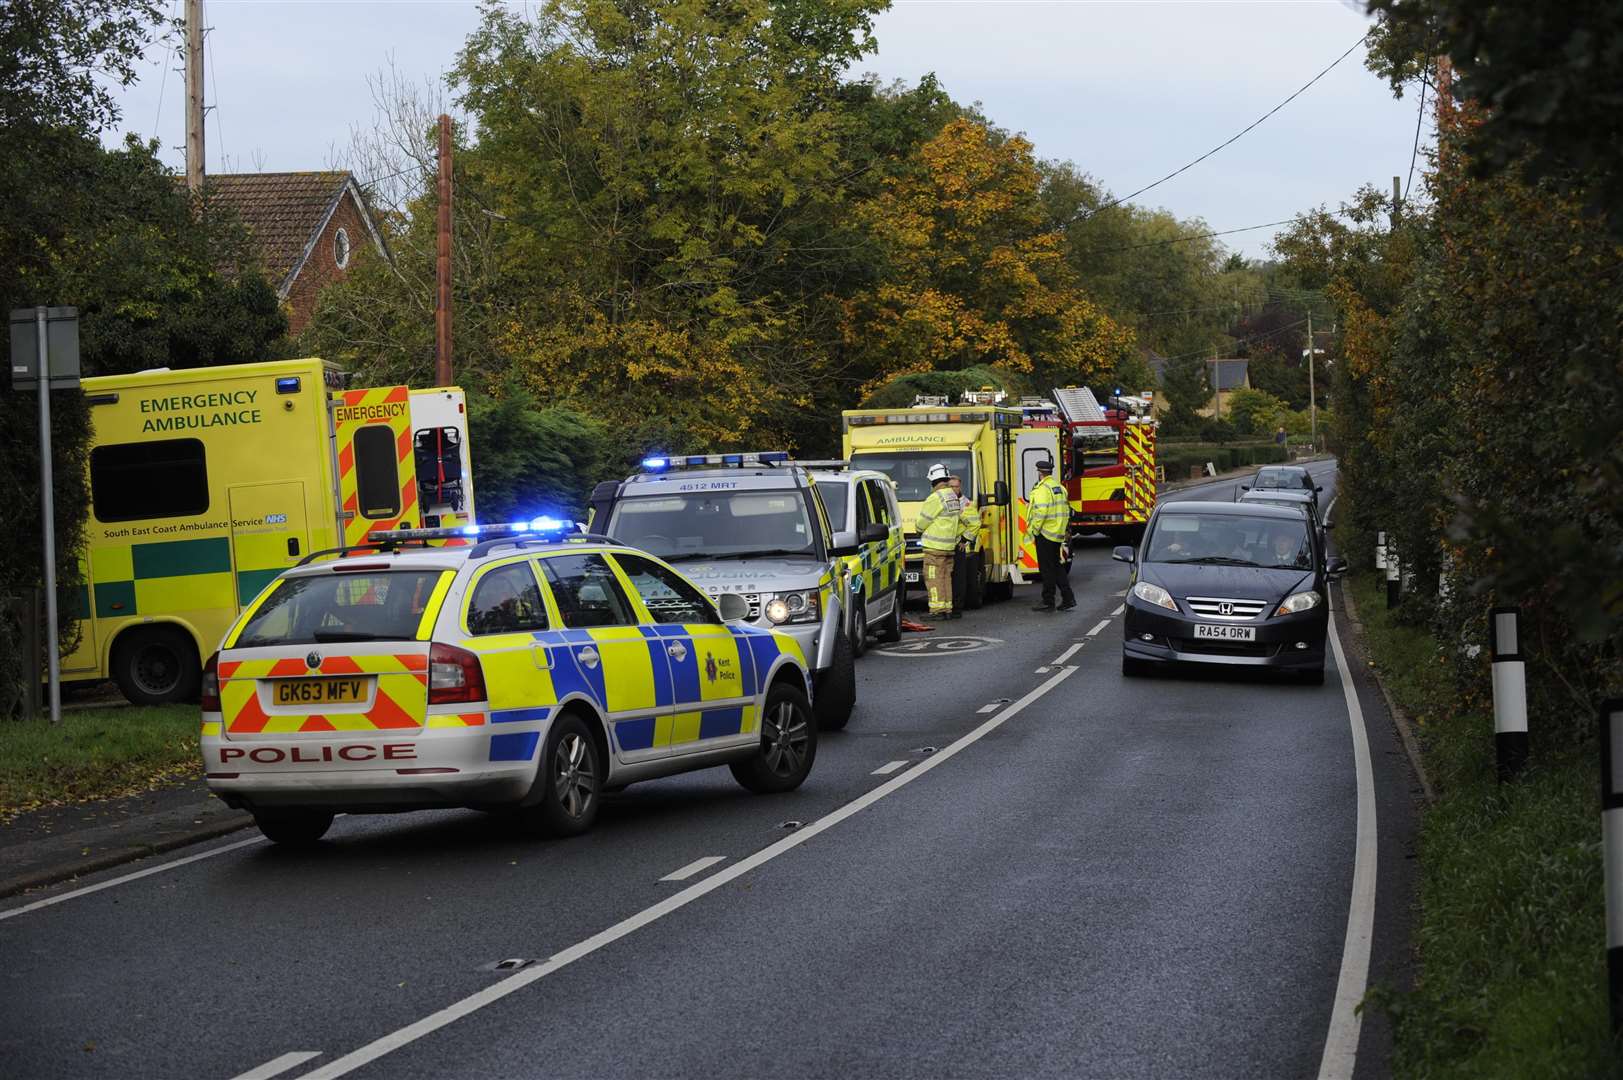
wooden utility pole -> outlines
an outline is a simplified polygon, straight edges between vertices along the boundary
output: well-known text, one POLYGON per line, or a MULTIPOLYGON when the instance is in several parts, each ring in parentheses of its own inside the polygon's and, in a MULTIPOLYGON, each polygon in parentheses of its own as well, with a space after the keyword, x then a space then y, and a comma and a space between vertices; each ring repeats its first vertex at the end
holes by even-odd
POLYGON ((186 33, 185 72, 187 103, 186 126, 186 180, 188 191, 194 199, 201 197, 204 175, 204 40, 202 0, 186 0, 185 29, 186 33))
POLYGON ((1309 370, 1310 392, 1310 440, 1313 447, 1313 452, 1317 453, 1317 421, 1315 371, 1315 352, 1311 315, 1311 305, 1306 312, 1307 325, 1307 353, 1309 370))
POLYGON ((1399 222, 1402 209, 1402 198, 1401 181, 1399 176, 1393 176, 1393 196, 1391 218, 1391 228, 1395 230, 1399 222))
POLYGON ((438 174, 437 261, 436 348, 436 385, 452 386, 451 268, 452 194, 451 165, 451 119, 443 113, 438 120, 438 174))

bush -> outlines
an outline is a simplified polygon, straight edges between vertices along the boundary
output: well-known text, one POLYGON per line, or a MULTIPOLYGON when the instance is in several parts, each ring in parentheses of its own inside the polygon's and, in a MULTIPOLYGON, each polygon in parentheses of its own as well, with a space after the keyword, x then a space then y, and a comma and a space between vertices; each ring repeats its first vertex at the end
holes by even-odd
POLYGON ((1157 462, 1164 470, 1168 481, 1187 478, 1189 467, 1202 467, 1210 461, 1220 473, 1234 469, 1259 465, 1284 462, 1289 458, 1286 448, 1270 443, 1221 445, 1199 443, 1187 444, 1159 445, 1157 452, 1157 462))
POLYGON ((523 521, 542 514, 582 521, 592 486, 600 480, 623 475, 628 465, 611 449, 608 432, 602 424, 565 407, 542 407, 530 390, 512 382, 492 394, 469 393, 469 433, 472 449, 476 513, 481 522, 523 521))

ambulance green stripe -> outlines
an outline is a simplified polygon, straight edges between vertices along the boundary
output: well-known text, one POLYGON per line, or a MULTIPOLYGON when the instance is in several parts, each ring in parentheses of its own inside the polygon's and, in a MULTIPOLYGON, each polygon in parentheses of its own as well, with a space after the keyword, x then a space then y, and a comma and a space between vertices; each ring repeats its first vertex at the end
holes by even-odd
POLYGON ((218 537, 132 545, 133 572, 136 579, 155 578, 229 572, 231 568, 230 540, 224 537, 218 537))
POLYGON ((98 582, 94 584, 95 606, 95 614, 97 618, 110 618, 127 616, 138 614, 134 581, 114 581, 112 582, 98 582))
POLYGON ((282 572, 278 569, 266 569, 262 570, 240 570, 237 575, 238 603, 240 607, 245 607, 253 601, 264 588, 282 572))

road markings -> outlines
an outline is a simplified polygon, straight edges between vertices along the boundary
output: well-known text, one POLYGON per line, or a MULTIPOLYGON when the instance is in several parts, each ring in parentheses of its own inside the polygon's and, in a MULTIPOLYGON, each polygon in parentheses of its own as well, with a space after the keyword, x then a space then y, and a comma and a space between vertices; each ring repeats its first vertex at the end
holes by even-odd
POLYGON ((1328 527, 1330 522, 1331 514, 1339 498, 1339 492, 1330 502, 1321 516, 1320 522, 1322 526, 1328 527))
POLYGON ((1340 643, 1332 613, 1328 630, 1346 701, 1354 749, 1357 787, 1356 841, 1353 878, 1344 948, 1329 1028, 1318 1074, 1320 1080, 1343 1080, 1353 1075, 1361 1029, 1359 1006, 1366 992, 1371 949, 1376 891, 1377 845, 1376 812, 1368 737, 1360 702, 1340 643))
POLYGON ((1109 619, 1102 620, 1087 632, 1087 637, 1092 637, 1096 636, 1106 628, 1109 624, 1109 619))
POLYGON ((909 762, 905 760, 895 760, 887 763, 874 770, 870 775, 888 775, 906 766, 909 762))
POLYGON ((726 856, 708 856, 699 858, 659 879, 661 881, 684 881, 698 873, 726 860, 726 856))
POLYGON ((284 1054, 237 1076, 234 1080, 268 1080, 321 1055, 322 1051, 292 1051, 284 1054))
POLYGON ((1002 706, 1005 702, 999 701, 990 703, 980 708, 977 713, 982 715, 994 712, 1002 706))
POLYGON ((672 913, 765 864, 866 809, 929 772, 995 730, 1061 684, 1078 669, 1066 666, 1022 697, 929 758, 797 831, 602 931, 415 1022, 379 1038, 307 1074, 301 1080, 333 1080, 382 1057, 510 995, 672 913))
POLYGON ((1125 610, 1125 604, 1119 606, 1111 612, 1111 616, 1113 617, 1121 615, 1125 610))
POLYGON ((194 862, 263 842, 263 837, 256 837, 239 841, 204 852, 179 859, 40 900, 0 913, 0 921, 57 904, 66 900, 90 894, 125 883, 180 867, 194 862))
POLYGON ((1034 674, 1046 674, 1051 670, 1051 666, 1042 666, 1035 669, 1034 674))
POLYGON ((1126 590, 1122 590, 1112 594, 1117 597, 1124 597, 1127 595, 1126 590))
POLYGON ((1053 662, 1053 666, 1061 666, 1078 652, 1083 646, 1084 642, 1079 641, 1068 648, 1057 657, 1053 662))

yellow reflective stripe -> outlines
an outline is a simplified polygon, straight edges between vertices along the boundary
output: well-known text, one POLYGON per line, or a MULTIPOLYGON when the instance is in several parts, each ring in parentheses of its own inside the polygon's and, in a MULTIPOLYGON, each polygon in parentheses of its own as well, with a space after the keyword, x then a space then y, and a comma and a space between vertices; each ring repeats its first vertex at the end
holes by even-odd
POLYGON ((455 573, 443 570, 430 596, 415 634, 415 639, 419 641, 429 641, 441 605, 452 584, 455 573))
POLYGON ((251 604, 244 610, 230 629, 222 647, 228 649, 234 647, 241 630, 273 593, 279 589, 285 579, 279 578, 261 592, 251 604))
POLYGON ((201 735, 204 737, 217 737, 221 735, 222 721, 204 721, 201 726, 201 735))

